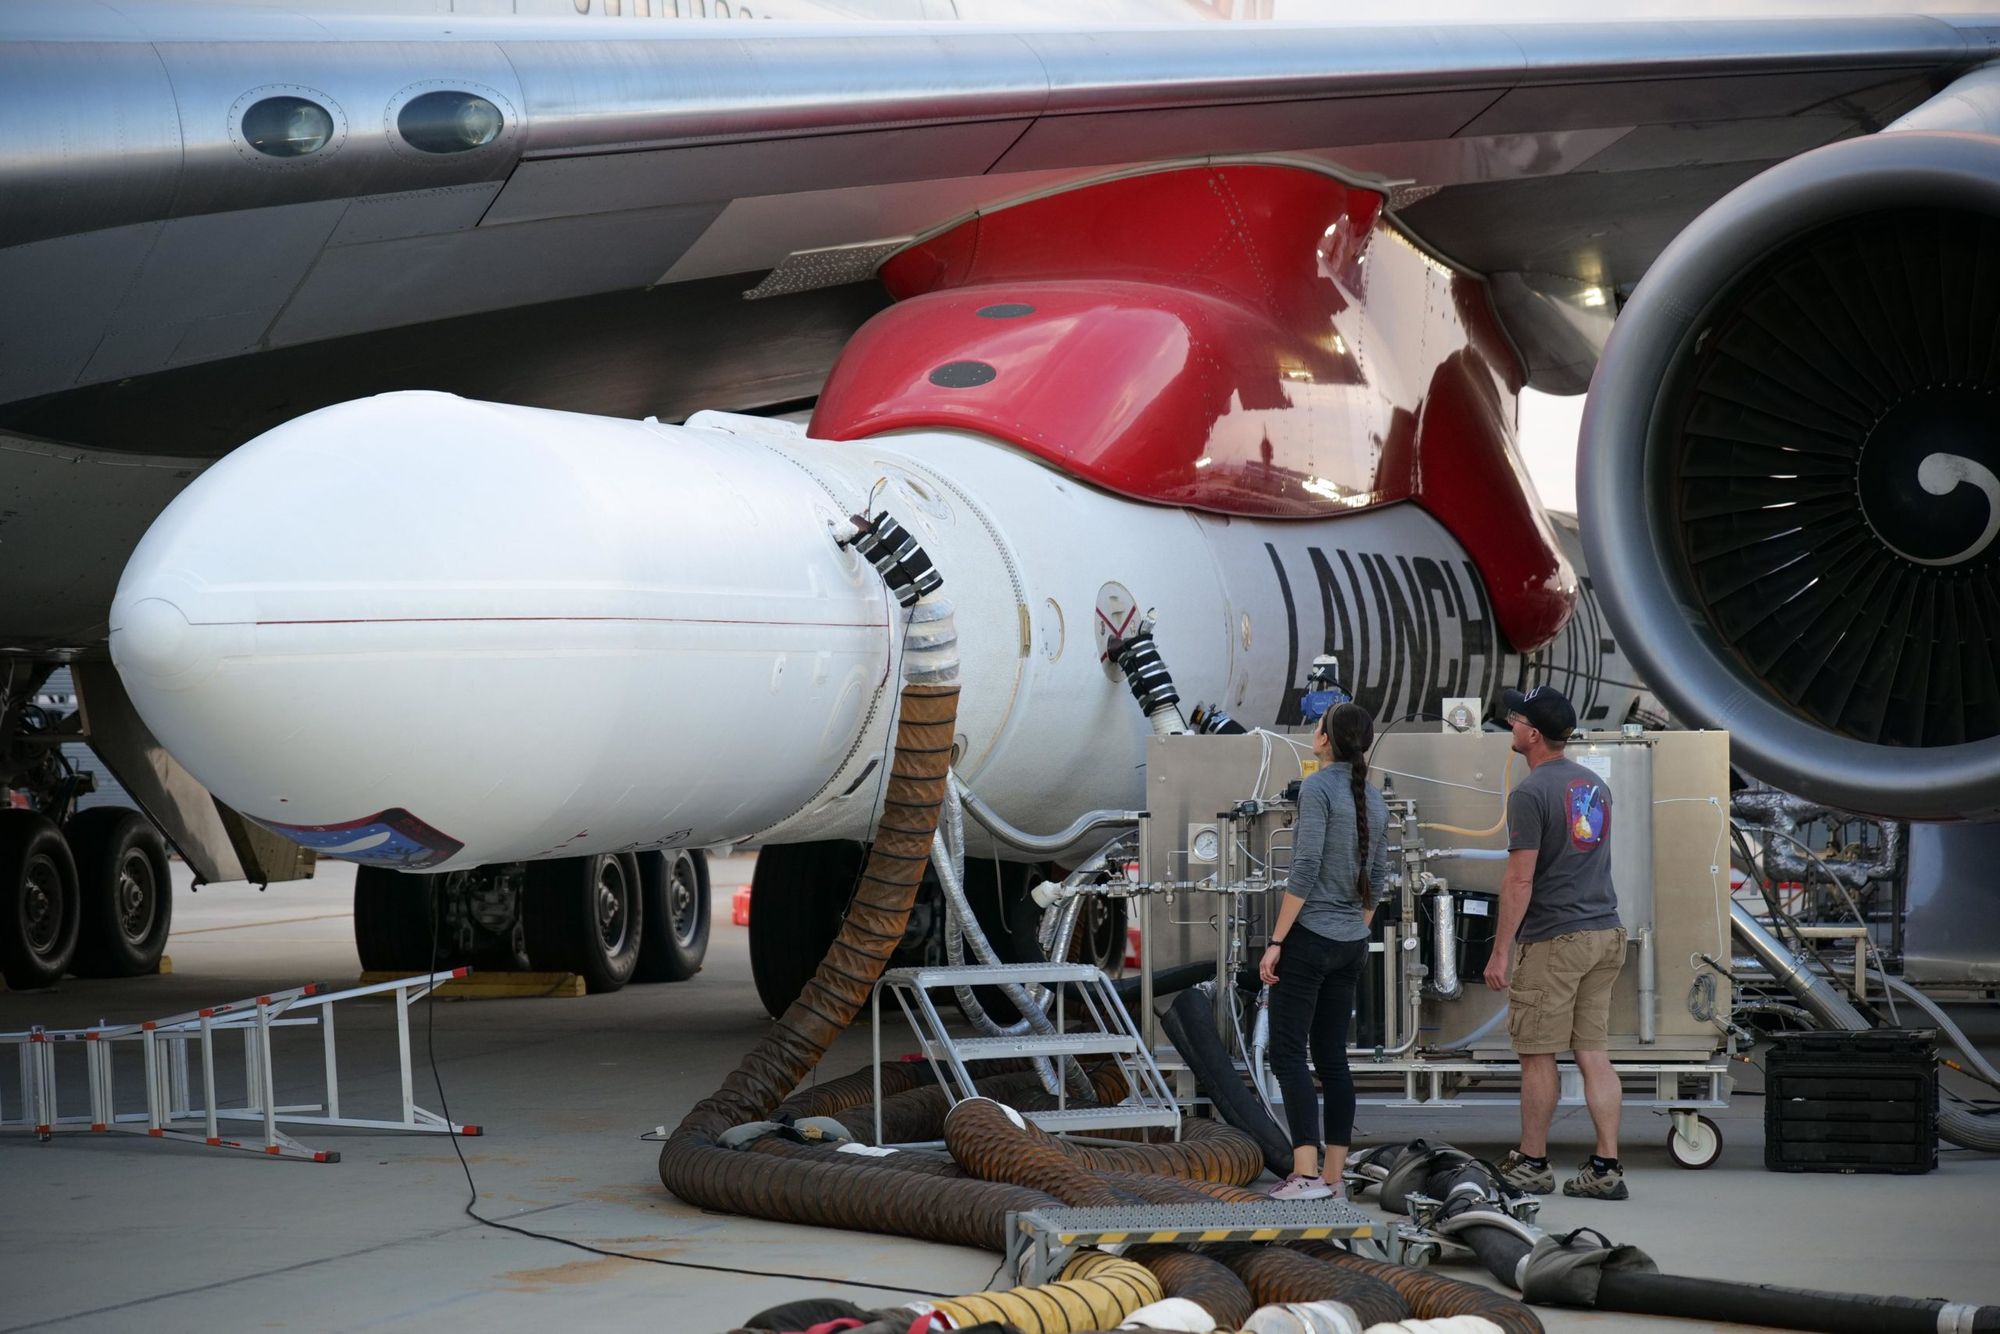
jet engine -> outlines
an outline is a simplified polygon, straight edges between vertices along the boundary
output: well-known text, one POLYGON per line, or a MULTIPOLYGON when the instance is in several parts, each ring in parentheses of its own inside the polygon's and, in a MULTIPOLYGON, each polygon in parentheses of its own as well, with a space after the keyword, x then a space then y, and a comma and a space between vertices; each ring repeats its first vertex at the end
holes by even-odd
POLYGON ((1579 496, 1585 545, 1598 596, 1644 677, 1683 719, 1730 730, 1738 763, 1769 783, 1842 807, 1903 819, 2000 817, 2000 139, 1974 134, 1892 133, 1825 146, 1760 174, 1710 208, 1661 255, 1622 311, 1591 386, 1580 442, 1579 496))

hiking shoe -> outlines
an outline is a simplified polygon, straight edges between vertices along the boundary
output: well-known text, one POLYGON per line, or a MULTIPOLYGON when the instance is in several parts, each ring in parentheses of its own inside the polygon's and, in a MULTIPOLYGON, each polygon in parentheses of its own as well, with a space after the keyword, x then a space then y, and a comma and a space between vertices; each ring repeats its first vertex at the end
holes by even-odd
POLYGON ((1269 1191, 1269 1198, 1276 1200, 1308 1200, 1325 1199, 1333 1196, 1334 1192, 1321 1177, 1292 1173, 1269 1191))
POLYGON ((1563 1192, 1566 1196, 1610 1200, 1624 1200, 1629 1198, 1621 1166, 1601 1171, 1587 1157, 1575 1177, 1563 1182, 1563 1192))
POLYGON ((1512 1189, 1536 1195, 1546 1195, 1555 1191, 1554 1171, 1545 1163, 1538 1167, 1529 1161, 1516 1149, 1510 1149, 1497 1166, 1500 1177, 1512 1189))

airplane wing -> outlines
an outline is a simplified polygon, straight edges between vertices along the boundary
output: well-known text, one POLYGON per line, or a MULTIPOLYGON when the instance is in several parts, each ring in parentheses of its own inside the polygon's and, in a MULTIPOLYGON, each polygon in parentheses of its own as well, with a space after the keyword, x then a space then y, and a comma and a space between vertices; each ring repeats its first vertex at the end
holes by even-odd
POLYGON ((1680 228, 1728 190, 1785 157, 1881 128, 1993 55, 2000 16, 1362 28, 1268 23, 1015 29, 939 24, 814 27, 775 23, 314 16, 262 10, 65 8, 0 16, 0 493, 36 516, 36 541, 11 541, 0 641, 16 650, 94 650, 133 517, 171 497, 188 470, 280 422, 332 402, 408 386, 605 415, 679 417, 700 408, 768 409, 810 400, 851 331, 886 303, 873 270, 902 244, 980 209, 1134 166, 1186 159, 1304 157, 1383 190, 1405 230, 1444 259, 1482 276, 1536 387, 1580 392, 1616 305, 1680 228), (106 518, 92 499, 116 467, 120 502, 106 518))

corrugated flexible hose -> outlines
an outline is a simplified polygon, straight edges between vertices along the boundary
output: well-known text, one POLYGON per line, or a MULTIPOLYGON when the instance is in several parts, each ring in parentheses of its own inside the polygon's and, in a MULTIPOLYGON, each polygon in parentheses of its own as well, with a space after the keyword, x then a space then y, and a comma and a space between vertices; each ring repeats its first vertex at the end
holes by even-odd
POLYGON ((947 679, 933 683, 911 680, 902 689, 891 772, 875 841, 834 943, 801 994, 715 1093, 692 1108, 662 1150, 658 1169, 665 1188, 692 1205, 760 1217, 904 1234, 923 1227, 933 1238, 989 1247, 1002 1242, 1003 1215, 976 1216, 952 1195, 959 1182, 901 1179, 894 1193, 869 1184, 878 1169, 829 1163, 789 1163, 764 1155, 742 1155, 717 1145, 717 1138, 733 1126, 766 1118, 787 1098, 864 1006, 903 933, 927 864, 948 780, 958 695, 955 658, 947 679))
POLYGON ((1293 1242, 1293 1248, 1330 1264, 1381 1280, 1399 1291, 1417 1318, 1436 1319, 1468 1315, 1486 1318, 1506 1334, 1543 1334, 1543 1326, 1536 1315, 1523 1304, 1495 1291, 1421 1269, 1365 1259, 1322 1241, 1293 1242))
POLYGON ((1025 1334, 1078 1334, 1082 1331, 1114 1329, 1130 1313, 1163 1297, 1160 1280, 1145 1266, 1098 1251, 1084 1251, 1071 1260, 1058 1281, 1038 1286, 973 1294, 936 1303, 959 1327, 989 1321, 1013 1326, 1025 1334))

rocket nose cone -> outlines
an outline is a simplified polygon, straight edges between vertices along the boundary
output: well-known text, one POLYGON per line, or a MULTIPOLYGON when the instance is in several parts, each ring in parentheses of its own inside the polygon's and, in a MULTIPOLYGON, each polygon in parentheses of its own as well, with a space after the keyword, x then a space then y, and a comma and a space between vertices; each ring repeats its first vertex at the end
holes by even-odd
POLYGON ((203 664, 213 664, 206 633, 192 624, 179 606, 165 598, 148 596, 122 601, 114 611, 110 640, 113 661, 123 674, 137 673, 159 684, 181 684, 195 678, 203 664))

